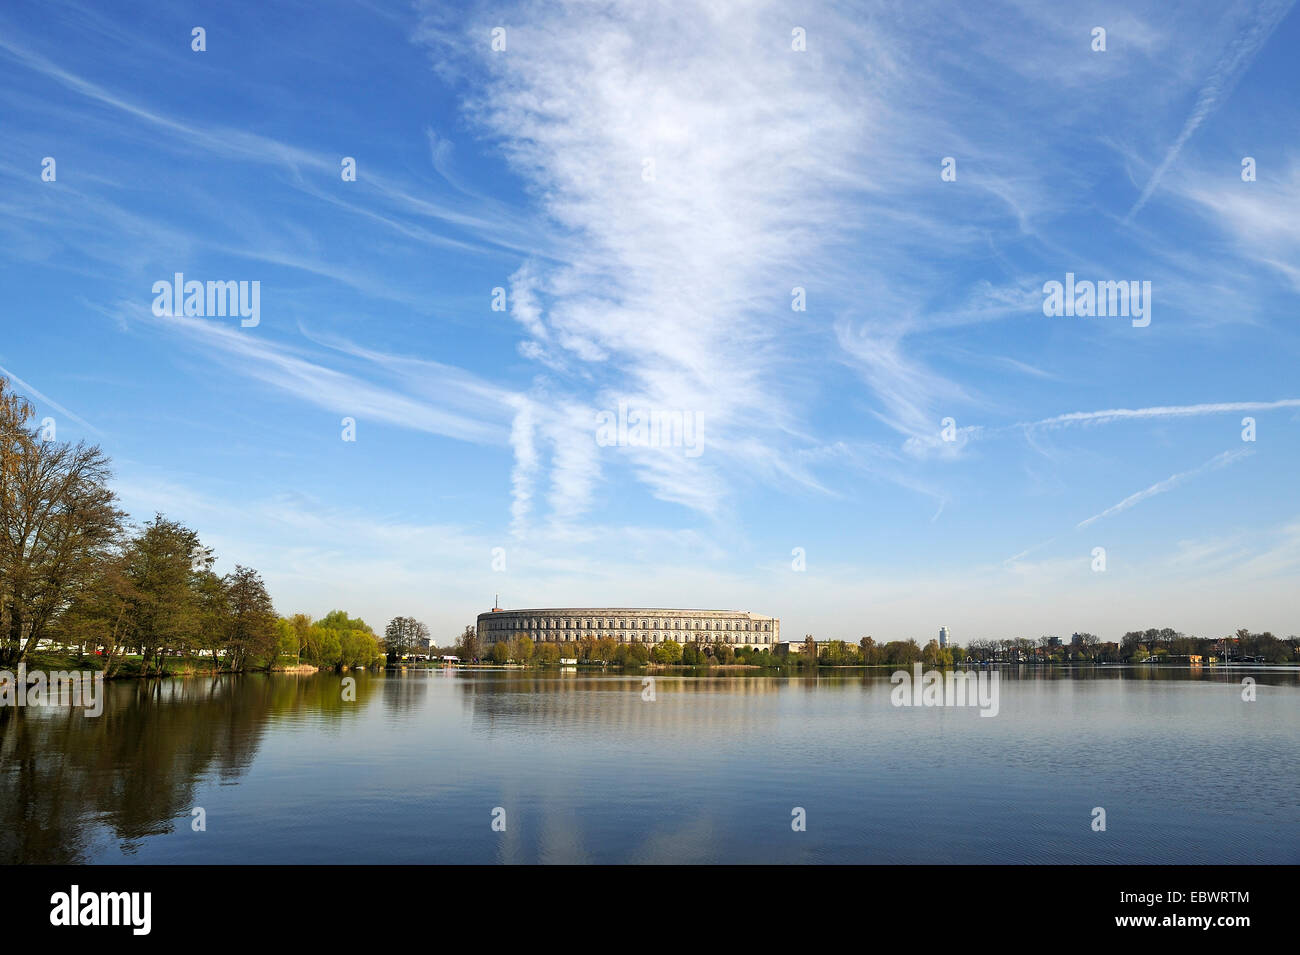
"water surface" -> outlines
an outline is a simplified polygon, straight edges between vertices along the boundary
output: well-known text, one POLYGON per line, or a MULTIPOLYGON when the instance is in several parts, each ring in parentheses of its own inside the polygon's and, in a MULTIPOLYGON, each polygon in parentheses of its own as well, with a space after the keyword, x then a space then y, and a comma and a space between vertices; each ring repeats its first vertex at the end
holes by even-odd
POLYGON ((356 675, 356 702, 344 702, 340 675, 256 676, 110 682, 104 714, 95 720, 67 708, 0 711, 0 862, 199 863, 758 863, 1300 863, 1300 670, 1105 668, 1069 671, 1003 670, 998 716, 984 719, 975 708, 893 707, 887 670, 822 671, 819 676, 656 676, 655 700, 643 701, 643 675, 568 671, 435 671, 356 675), (1242 677, 1258 681, 1257 701, 1242 702, 1242 677), (1091 829, 1093 807, 1106 809, 1106 832, 1091 829), (806 832, 790 827, 795 807, 806 812, 806 832), (194 807, 204 809, 207 831, 192 830, 194 807), (504 809, 505 832, 491 828, 497 808, 504 809))

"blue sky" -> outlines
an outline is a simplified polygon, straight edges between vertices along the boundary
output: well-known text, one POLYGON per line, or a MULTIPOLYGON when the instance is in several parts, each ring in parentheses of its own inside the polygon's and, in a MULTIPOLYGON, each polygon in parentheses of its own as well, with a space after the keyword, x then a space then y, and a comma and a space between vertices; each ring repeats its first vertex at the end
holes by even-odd
POLYGON ((281 613, 347 608, 379 627, 394 614, 416 614, 447 642, 500 592, 503 607, 586 605, 721 607, 780 615, 787 636, 926 640, 946 624, 956 640, 1169 626, 1204 636, 1242 627, 1297 633, 1300 289, 1300 100, 1295 97, 1300 20, 1289 2, 1102 4, 391 4, 358 2, 140 6, 8 3, 0 13, 0 288, 0 368, 66 438, 98 441, 113 455, 122 502, 139 521, 160 510, 197 528, 227 571, 238 561, 262 570, 281 613), (188 279, 260 282, 260 321, 154 315, 152 286, 179 271, 188 279), (1151 282, 1151 319, 1045 316, 1044 283, 1078 280, 1151 282), (698 449, 598 441, 597 417, 621 404, 696 423, 698 449), (357 181, 343 181, 342 157, 356 159, 357 181), (191 49, 193 27, 206 30, 206 51, 191 49))

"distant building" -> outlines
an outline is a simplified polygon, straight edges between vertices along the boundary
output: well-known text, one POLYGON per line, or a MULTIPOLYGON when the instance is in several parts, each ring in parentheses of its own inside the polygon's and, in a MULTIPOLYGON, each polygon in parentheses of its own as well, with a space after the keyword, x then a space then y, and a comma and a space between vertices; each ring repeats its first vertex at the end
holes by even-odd
POLYGON ((949 637, 949 632, 947 627, 940 627, 939 632, 939 645, 942 649, 948 647, 949 637))
POLYGON ((487 645, 525 635, 535 643, 574 643, 586 637, 597 639, 608 638, 620 643, 658 644, 673 641, 682 644, 690 643, 727 644, 752 648, 771 647, 780 642, 780 622, 777 618, 740 611, 651 608, 554 608, 510 610, 494 609, 477 617, 477 634, 487 645))

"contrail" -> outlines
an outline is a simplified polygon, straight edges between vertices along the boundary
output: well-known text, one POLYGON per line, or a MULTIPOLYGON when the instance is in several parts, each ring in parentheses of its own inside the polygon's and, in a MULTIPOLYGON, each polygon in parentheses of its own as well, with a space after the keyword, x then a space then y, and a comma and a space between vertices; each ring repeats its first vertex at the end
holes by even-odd
POLYGON ((1289 12, 1296 0, 1281 0, 1263 6, 1258 17, 1234 40, 1218 63, 1200 92, 1195 105, 1176 140, 1152 175, 1139 197, 1123 221, 1127 225, 1144 206, 1183 147, 1200 125, 1221 103, 1230 93, 1274 30, 1289 12))
POLYGON ((1156 406, 1141 408, 1121 408, 1092 411, 1070 412, 1038 420, 994 427, 975 425, 958 429, 961 434, 974 438, 983 438, 1008 432, 1068 426, 1077 424, 1106 423, 1121 420, 1135 420, 1171 417, 1192 417, 1205 415, 1250 412, 1264 412, 1289 408, 1300 408, 1300 398, 1287 398, 1274 401, 1219 402, 1190 405, 1156 406))
POLYGON ((95 434, 103 436, 101 432, 91 424, 42 393, 37 389, 0 365, 0 374, 22 389, 24 393, 49 406, 68 418, 95 434))
POLYGON ((1252 453, 1252 449, 1242 449, 1235 451, 1225 451, 1199 466, 1190 470, 1176 474, 1133 494, 1107 509, 1078 523, 1076 529, 1082 528, 1104 517, 1129 509, 1144 500, 1169 490, 1178 484, 1207 470, 1225 467, 1252 453))

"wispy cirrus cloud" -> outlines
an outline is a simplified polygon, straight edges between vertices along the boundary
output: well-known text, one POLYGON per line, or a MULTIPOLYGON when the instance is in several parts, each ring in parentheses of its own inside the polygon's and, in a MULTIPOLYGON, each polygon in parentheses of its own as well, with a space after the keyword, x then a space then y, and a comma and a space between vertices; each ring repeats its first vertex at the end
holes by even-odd
MULTIPOLYGON (((770 469, 790 444, 796 415, 781 370, 785 362, 768 315, 789 304, 789 288, 772 282, 774 275, 800 275, 802 263, 822 252, 835 229, 811 227, 847 183, 843 172, 868 139, 858 116, 832 94, 838 80, 792 52, 782 56, 772 43, 790 32, 782 13, 772 6, 734 10, 698 2, 673 8, 622 5, 616 10, 581 4, 518 7, 510 18, 508 55, 497 57, 480 41, 487 33, 481 11, 450 35, 442 10, 427 6, 421 37, 445 54, 469 59, 490 78, 472 95, 472 107, 552 218, 573 239, 551 264, 528 260, 512 277, 512 312, 526 336, 520 353, 573 377, 591 376, 597 408, 618 404, 687 411, 707 422, 708 452, 698 460, 648 451, 618 458, 655 496, 710 515, 724 506, 729 486, 723 474, 770 469)), ((580 466, 597 466, 576 438, 557 445, 574 490, 580 466)), ((591 404, 587 401, 554 393, 557 410, 591 404)), ((778 469, 812 487, 816 482, 788 466, 778 469)))
POLYGON ((236 373, 330 411, 473 443, 506 445, 510 414, 517 398, 514 392, 491 384, 459 368, 431 361, 391 355, 335 339, 325 340, 336 355, 344 354, 360 360, 368 375, 341 370, 300 347, 279 343, 207 320, 177 316, 157 318, 141 305, 122 303, 124 312, 154 329, 171 334, 236 373))

